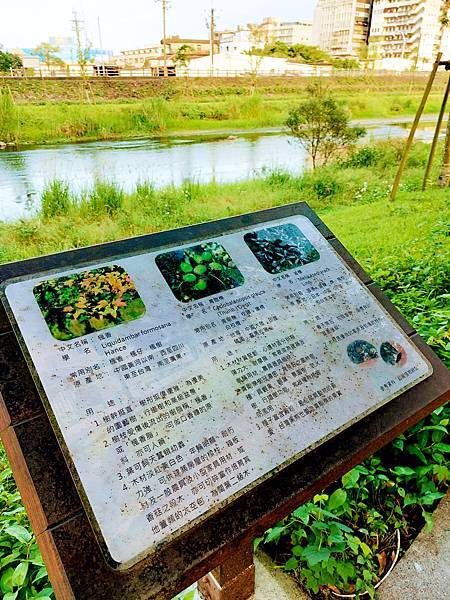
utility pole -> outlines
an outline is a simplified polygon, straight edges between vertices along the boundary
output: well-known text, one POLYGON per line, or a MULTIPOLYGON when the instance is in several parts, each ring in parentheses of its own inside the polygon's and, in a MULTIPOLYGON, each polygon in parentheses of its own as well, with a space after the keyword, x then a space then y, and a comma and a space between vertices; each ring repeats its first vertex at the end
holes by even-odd
POLYGON ((104 76, 106 75, 105 60, 104 62, 103 51, 103 47, 102 36, 101 25, 100 16, 98 16, 97 19, 98 33, 99 43, 99 47, 102 52, 102 73, 100 73, 104 76))
POLYGON ((73 19, 72 17, 73 30, 75 34, 75 38, 77 47, 77 60, 79 68, 82 76, 84 79, 85 72, 84 68, 86 63, 85 53, 83 49, 82 38, 82 29, 84 25, 84 22, 80 20, 79 16, 75 10, 73 10, 73 19))
POLYGON ((102 33, 101 29, 101 25, 100 16, 98 16, 97 19, 98 33, 99 43, 99 47, 102 51, 103 50, 102 33))
POLYGON ((86 75, 86 68, 89 56, 90 44, 86 45, 83 44, 82 35, 84 31, 84 22, 79 18, 78 14, 74 9, 72 22, 77 48, 77 61, 80 69, 80 73, 85 95, 87 101, 90 102, 89 86, 86 75))
POLYGON ((215 9, 211 8, 209 28, 210 28, 210 50, 211 70, 211 74, 213 77, 214 73, 214 53, 215 47, 214 49, 215 39, 215 9))
POLYGON ((167 17, 167 12, 169 5, 169 0, 155 0, 156 2, 161 4, 162 8, 163 33, 162 46, 163 44, 163 57, 164 73, 165 77, 167 73, 167 56, 166 41, 167 33, 166 35, 167 17))

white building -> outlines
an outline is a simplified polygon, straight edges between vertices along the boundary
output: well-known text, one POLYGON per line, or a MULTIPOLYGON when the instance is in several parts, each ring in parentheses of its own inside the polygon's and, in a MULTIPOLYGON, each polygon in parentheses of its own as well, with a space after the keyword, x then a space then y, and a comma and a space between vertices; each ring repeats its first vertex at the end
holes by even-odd
POLYGON ((163 48, 162 43, 151 47, 141 48, 121 51, 119 55, 113 57, 112 62, 119 67, 133 69, 141 69, 149 67, 156 59, 156 61, 162 57, 163 53, 163 48))
POLYGON ((210 57, 204 57, 191 60, 185 68, 181 67, 177 67, 177 76, 198 77, 230 77, 255 75, 262 76, 329 76, 332 72, 332 65, 311 65, 292 62, 288 59, 283 58, 265 57, 260 57, 252 55, 240 54, 230 52, 228 53, 222 53, 214 57, 214 66, 212 69, 210 57))
POLYGON ((314 15, 312 33, 313 44, 337 57, 359 57, 366 52, 368 39, 372 0, 318 0, 314 15))
POLYGON ((220 53, 236 53, 238 54, 250 51, 254 47, 258 46, 258 41, 255 40, 253 32, 250 28, 238 27, 237 31, 228 31, 220 34, 220 53))
POLYGON ((253 48, 262 48, 267 44, 272 44, 278 41, 284 42, 289 46, 297 44, 312 45, 312 23, 304 21, 286 22, 282 22, 273 18, 266 18, 259 24, 249 24, 246 26, 238 26, 237 30, 231 32, 230 30, 220 33, 220 52, 231 52, 238 53, 247 52, 253 48))
POLYGON ((437 54, 441 48, 448 58, 450 43, 448 28, 444 28, 441 23, 445 4, 443 0, 373 0, 373 11, 369 43, 369 50, 368 57, 372 62, 375 68, 400 70, 416 68, 420 70, 430 70, 437 54))
POLYGON ((290 46, 297 44, 312 45, 312 22, 297 21, 295 22, 281 22, 276 33, 276 39, 290 46))

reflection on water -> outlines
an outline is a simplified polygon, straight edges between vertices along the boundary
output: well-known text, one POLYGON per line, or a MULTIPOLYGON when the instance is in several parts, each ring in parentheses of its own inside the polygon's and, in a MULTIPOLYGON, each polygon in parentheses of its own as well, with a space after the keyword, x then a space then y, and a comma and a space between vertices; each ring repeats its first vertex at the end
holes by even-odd
MULTIPOLYGON (((220 182, 234 181, 254 176, 264 168, 284 170, 299 174, 304 169, 306 157, 302 148, 283 134, 241 135, 236 138, 200 138, 156 139, 110 142, 98 142, 30 148, 22 151, 0 152, 0 220, 9 220, 25 216, 38 207, 40 195, 47 181, 57 178, 68 181, 75 192, 89 187, 97 179, 105 179, 116 182, 127 191, 131 191, 139 181, 149 180, 159 187, 171 184, 179 185, 187 179, 199 182, 215 181, 220 182)), ((400 126, 391 125, 368 129, 368 137, 378 139, 407 136, 408 130, 400 126)), ((420 130, 416 139, 431 140, 433 133, 433 126, 420 130)))

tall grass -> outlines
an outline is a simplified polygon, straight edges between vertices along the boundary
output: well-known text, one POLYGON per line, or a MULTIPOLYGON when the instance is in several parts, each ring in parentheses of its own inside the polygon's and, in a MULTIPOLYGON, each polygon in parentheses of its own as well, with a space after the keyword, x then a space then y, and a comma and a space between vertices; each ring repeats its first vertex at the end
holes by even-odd
POLYGON ((0 142, 16 144, 19 142, 19 134, 20 130, 19 115, 10 88, 8 87, 0 90, 0 142))
POLYGON ((133 117, 136 124, 145 131, 151 133, 157 133, 164 132, 169 127, 171 118, 173 114, 173 110, 169 101, 161 97, 146 99, 139 107, 134 110, 133 117))
POLYGON ((83 209, 87 209, 95 216, 100 217, 104 215, 114 216, 121 208, 124 202, 125 196, 123 189, 112 182, 99 180, 95 182, 94 186, 87 196, 83 195, 83 199, 79 204, 83 209))
MULTIPOLYGON (((289 89, 275 93, 258 93, 252 96, 230 88, 229 93, 215 96, 175 98, 151 97, 146 99, 94 104, 45 103, 39 105, 23 104, 18 105, 21 143, 65 142, 73 140, 112 139, 155 135, 176 130, 249 129, 270 126, 282 126, 291 108, 302 98, 302 94, 294 95, 289 89)), ((420 94, 402 95, 383 92, 363 93, 350 90, 347 94, 341 93, 336 97, 349 106, 353 118, 394 117, 413 115, 420 101, 420 94)), ((430 95, 426 108, 427 113, 438 113, 440 103, 440 94, 430 95)))
POLYGON ((41 196, 41 206, 40 211, 44 220, 48 220, 55 216, 67 214, 71 207, 72 207, 73 201, 69 185, 62 180, 56 179, 46 184, 41 196))

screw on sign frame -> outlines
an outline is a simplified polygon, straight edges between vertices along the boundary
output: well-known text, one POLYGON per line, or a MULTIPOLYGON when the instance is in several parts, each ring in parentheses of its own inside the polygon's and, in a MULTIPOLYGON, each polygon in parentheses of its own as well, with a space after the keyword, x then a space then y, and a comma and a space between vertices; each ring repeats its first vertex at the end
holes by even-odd
POLYGON ((434 367, 431 376, 290 464, 193 527, 129 569, 117 572, 108 566, 90 522, 83 500, 74 483, 76 476, 60 448, 55 431, 41 399, 43 392, 29 359, 26 348, 19 346, 17 329, 13 330, 10 318, 4 309, 0 313, 0 388, 3 400, 0 404, 0 430, 20 490, 58 598, 170 598, 235 555, 239 548, 246 548, 251 540, 312 495, 444 402, 449 396, 450 384, 448 371, 311 209, 303 202, 255 213, 170 231, 19 262, 0 267, 0 282, 50 272, 57 273, 75 266, 79 268, 147 251, 165 251, 179 245, 195 244, 201 240, 236 232, 269 222, 301 215, 309 219, 369 291, 384 307, 410 340, 434 367))

